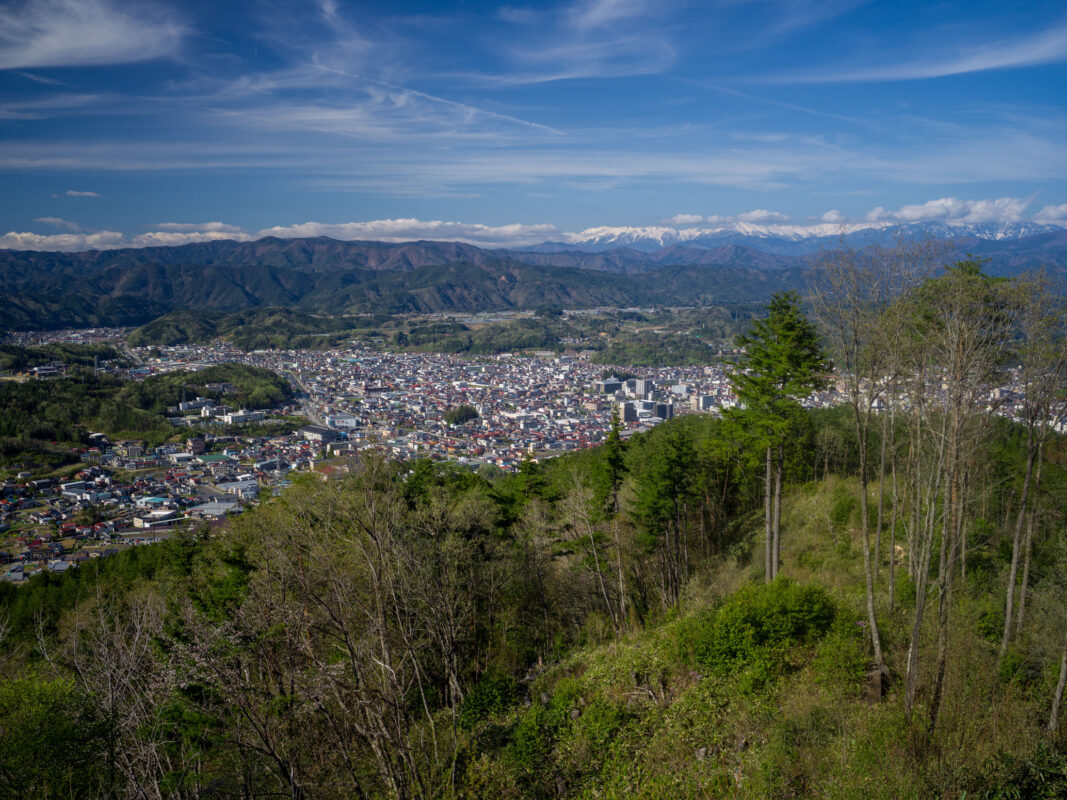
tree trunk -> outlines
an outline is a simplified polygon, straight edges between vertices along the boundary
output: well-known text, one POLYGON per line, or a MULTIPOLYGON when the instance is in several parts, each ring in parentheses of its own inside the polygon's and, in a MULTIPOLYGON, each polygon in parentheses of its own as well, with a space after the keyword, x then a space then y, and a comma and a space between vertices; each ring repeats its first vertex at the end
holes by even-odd
MULTIPOLYGON (((869 515, 869 493, 867 469, 868 451, 868 444, 867 440, 868 426, 864 425, 858 408, 854 407, 859 456, 860 502, 867 613, 875 663, 880 683, 885 674, 885 667, 875 609, 874 594, 874 570, 871 557, 869 515)), ((884 447, 882 457, 882 467, 884 472, 884 447)), ((881 516, 881 507, 879 507, 879 519, 881 516)))
MULTIPOLYGON (((1021 635, 1024 623, 1031 561, 1033 532, 1034 528, 1036 511, 1031 502, 1023 548, 1024 561, 1018 603, 1018 613, 1015 628, 1015 635, 1021 635)), ((1042 448, 1039 444, 1037 467, 1035 471, 1033 493, 1036 494, 1041 481, 1043 458, 1042 448)))
POLYGON ((1048 726, 1049 731, 1055 733, 1058 727, 1058 721, 1059 711, 1065 687, 1067 683, 1067 634, 1065 634, 1058 681, 1054 695, 1052 704, 1048 726))
POLYGON ((898 486, 897 482, 895 428, 894 410, 895 406, 890 397, 890 434, 892 438, 892 447, 890 452, 891 468, 892 500, 889 564, 889 576, 888 597, 890 614, 895 610, 895 563, 896 531, 898 519, 898 486))
POLYGON ((881 540, 883 527, 885 490, 887 443, 887 433, 886 416, 882 413, 882 423, 879 471, 879 493, 877 509, 874 556, 873 560, 874 566, 874 576, 877 580, 881 562, 881 540))
MULTIPOLYGON (((905 692, 905 703, 907 712, 910 718, 917 694, 922 625, 926 607, 929 578, 937 520, 938 498, 942 491, 943 475, 943 452, 937 453, 928 475, 924 475, 918 452, 914 452, 914 483, 911 489, 913 493, 913 530, 909 533, 914 542, 908 545, 917 547, 919 551, 909 557, 909 566, 915 577, 915 599, 906 665, 905 692)), ((947 438, 943 427, 938 438, 942 442, 947 438)), ((917 420, 916 437, 921 429, 921 423, 917 420)))
POLYGON ((766 466, 764 499, 765 521, 765 582, 770 583, 773 579, 773 531, 772 508, 772 450, 769 445, 766 450, 766 466))
POLYGON ((778 450, 778 455, 775 473, 774 500, 773 529, 773 577, 777 578, 780 568, 781 521, 782 501, 782 488, 784 465, 784 449, 780 446, 778 450))
POLYGON ((616 549, 616 562, 618 589, 618 629, 620 634, 626 622, 626 598, 621 541, 617 517, 617 505, 616 507, 616 514, 613 519, 614 536, 616 549))
POLYGON ((591 524, 589 527, 589 537, 591 548, 593 554, 597 577, 603 600, 607 611, 614 627, 618 628, 618 621, 615 616, 614 608, 609 599, 596 545, 595 540, 595 532, 591 524))
POLYGON ((998 656, 998 665, 1003 660, 1013 632, 1014 600, 1026 515, 1027 505, 1037 449, 1031 430, 1027 438, 1027 459, 1023 486, 1014 528, 1012 557, 1006 590, 1004 626, 998 656))
POLYGON ((939 615, 938 626, 938 648, 936 664, 934 689, 930 707, 930 731, 935 728, 943 696, 947 661, 948 637, 955 567, 958 558, 963 506, 959 468, 954 466, 952 477, 949 482, 951 503, 949 515, 946 516, 946 524, 943 529, 943 536, 950 536, 950 543, 940 582, 939 615))

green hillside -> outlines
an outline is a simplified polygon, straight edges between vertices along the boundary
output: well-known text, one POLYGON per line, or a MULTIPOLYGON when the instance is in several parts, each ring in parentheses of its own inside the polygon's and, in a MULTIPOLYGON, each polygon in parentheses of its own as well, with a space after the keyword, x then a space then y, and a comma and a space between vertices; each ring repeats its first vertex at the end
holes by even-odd
MULTIPOLYGON (((886 695, 871 681, 855 478, 823 474, 826 463, 844 468, 856 454, 818 446, 847 430, 848 418, 836 413, 813 416, 804 439, 812 449, 791 463, 783 514, 782 576, 763 584, 758 482, 728 469, 730 432, 711 420, 682 419, 626 446, 619 517, 602 511, 611 494, 611 448, 582 453, 491 480, 420 463, 410 472, 375 463, 341 482, 306 481, 284 497, 248 513, 215 539, 187 537, 154 547, 156 558, 129 561, 139 550, 62 578, 42 577, 17 590, 0 583, 0 602, 9 621, 0 726, 38 726, 35 739, 6 739, 1 774, 18 776, 32 746, 38 781, 76 782, 85 797, 104 796, 107 783, 127 780, 106 770, 106 760, 69 757, 70 736, 91 752, 115 751, 123 769, 177 797, 224 785, 228 791, 279 791, 295 779, 303 796, 552 797, 1055 797, 1067 784, 1061 737, 1045 730, 1059 664, 1064 572, 1054 537, 1037 545, 1027 629, 999 668, 996 653, 1007 532, 992 523, 968 555, 967 575, 953 599, 949 665, 941 714, 931 729, 928 714, 933 675, 924 671, 918 701, 909 715, 903 695, 907 635, 914 597, 900 557, 896 606, 886 605, 888 557, 882 550, 879 615, 890 663, 886 695), (694 478, 680 489, 686 506, 688 566, 677 604, 664 603, 669 542, 657 530, 646 491, 668 479, 677 454, 688 452, 694 478), (121 694, 100 695, 98 680, 120 668, 121 694), (42 610, 48 638, 36 638, 42 610)), ((1004 466, 1018 462, 1017 431, 1005 428, 989 445, 1004 466)), ((924 624, 924 641, 937 637, 933 614, 924 624)), ((998 520, 1005 510, 991 499, 990 516, 998 520)))
POLYGON ((991 278, 972 260, 914 280, 877 281, 883 267, 849 255, 828 268, 811 304, 817 328, 792 293, 778 294, 739 342, 746 348, 730 373, 740 403, 719 417, 689 414, 627 438, 616 421, 602 446, 538 463, 528 459, 516 472, 365 458, 329 481, 314 473, 215 531, 189 530, 144 552, 135 549, 61 575, 37 575, 21 587, 0 582, 0 793, 41 797, 538 798, 1057 798, 1067 795, 1067 739, 1062 704, 1067 677, 1066 439, 1055 429, 1067 376, 1062 308, 1039 275, 1010 281, 991 278), (830 383, 828 358, 836 363, 839 405, 814 410, 804 405, 830 383))

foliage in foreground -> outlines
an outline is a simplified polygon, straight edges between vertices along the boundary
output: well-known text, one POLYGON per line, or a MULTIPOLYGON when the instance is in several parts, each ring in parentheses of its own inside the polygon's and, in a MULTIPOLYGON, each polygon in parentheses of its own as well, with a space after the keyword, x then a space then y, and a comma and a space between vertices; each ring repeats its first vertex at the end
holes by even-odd
MULTIPOLYGON (((783 576, 764 586, 751 557, 759 518, 738 524, 759 501, 759 484, 686 482, 671 466, 672 453, 700 459, 710 477, 737 460, 725 424, 691 417, 634 440, 617 467, 620 514, 613 513, 609 450, 588 451, 492 479, 422 463, 409 472, 378 463, 341 482, 310 481, 236 521, 217 539, 189 536, 100 563, 97 570, 51 579, 0 596, 11 625, 0 687, 0 771, 37 795, 193 797, 279 793, 300 797, 933 797, 1053 797, 1065 781, 1063 751, 1034 724, 1048 704, 1053 662, 1029 656, 1011 673, 997 672, 985 622, 995 583, 979 574, 960 596, 943 713, 932 731, 920 708, 909 718, 895 682, 885 701, 869 703, 870 647, 864 617, 853 482, 834 476, 797 486, 784 500, 783 576), (679 511, 701 508, 694 498, 713 489, 731 497, 729 515, 710 505, 684 526, 691 555, 675 604, 667 604, 671 506, 649 505, 650 487, 680 493, 679 511), (7 735, 31 725, 40 733, 25 740, 7 735), (626 616, 618 619, 620 562, 626 616)), ((908 601, 896 610, 879 609, 889 643, 904 641, 908 601)), ((791 476, 822 474, 824 459, 816 449, 809 464, 790 463, 791 476)), ((973 551, 972 573, 982 558, 996 571, 997 548, 973 551)), ((841 420, 816 414, 813 441, 841 420)), ((1033 613, 1043 620, 1053 599, 1036 591, 1033 613)), ((904 655, 892 646, 891 672, 901 674, 904 655)))

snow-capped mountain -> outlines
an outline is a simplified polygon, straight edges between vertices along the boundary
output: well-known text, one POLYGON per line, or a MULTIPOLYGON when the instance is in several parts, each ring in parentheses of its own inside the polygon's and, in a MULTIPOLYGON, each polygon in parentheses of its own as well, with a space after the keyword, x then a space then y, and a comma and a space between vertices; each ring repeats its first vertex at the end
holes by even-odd
POLYGON ((523 249, 535 252, 556 252, 568 250, 599 252, 625 247, 649 253, 675 246, 706 249, 728 245, 753 247, 766 252, 788 255, 802 255, 833 247, 842 242, 851 247, 903 238, 912 239, 930 237, 942 239, 1013 240, 1038 234, 1063 231, 1060 226, 1029 222, 996 223, 922 222, 903 224, 896 222, 876 221, 852 223, 825 223, 810 225, 763 224, 736 222, 705 227, 633 226, 589 228, 578 233, 565 234, 562 239, 523 249))

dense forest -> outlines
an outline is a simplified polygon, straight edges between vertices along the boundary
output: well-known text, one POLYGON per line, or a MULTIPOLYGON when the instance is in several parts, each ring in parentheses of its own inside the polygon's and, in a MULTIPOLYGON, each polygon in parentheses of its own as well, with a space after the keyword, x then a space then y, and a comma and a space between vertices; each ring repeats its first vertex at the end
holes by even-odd
POLYGON ((806 314, 796 294, 779 294, 747 333, 731 377, 744 404, 720 419, 691 414, 627 439, 615 425, 605 445, 501 474, 419 462, 403 465, 369 458, 341 480, 308 478, 211 535, 193 530, 148 551, 128 551, 75 574, 35 578, 25 587, 0 589, 4 628, 0 715, 0 792, 41 797, 253 798, 856 797, 1059 797, 1067 793, 1067 755, 1061 708, 1067 665, 1064 439, 1057 432, 1066 367, 1062 307, 1040 276, 998 281, 968 260, 934 273, 921 251, 891 254, 839 254, 827 262, 806 314), (842 403, 833 409, 807 409, 805 399, 828 384, 832 365, 842 403))
POLYGON ((358 317, 317 315, 284 308, 261 308, 229 313, 187 310, 171 312, 133 331, 127 340, 134 347, 209 343, 220 338, 242 351, 274 349, 327 349, 343 345, 349 339, 390 319, 384 315, 358 317))

